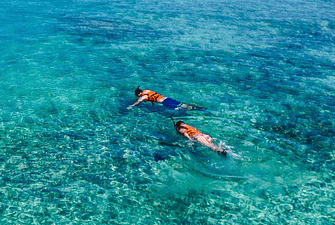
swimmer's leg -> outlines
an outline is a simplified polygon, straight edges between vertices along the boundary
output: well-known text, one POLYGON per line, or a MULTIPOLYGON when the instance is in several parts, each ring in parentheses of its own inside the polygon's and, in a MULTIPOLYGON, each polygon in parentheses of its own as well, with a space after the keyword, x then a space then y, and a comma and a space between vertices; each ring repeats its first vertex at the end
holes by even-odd
MULTIPOLYGON (((206 146, 216 152, 220 155, 222 155, 226 156, 227 154, 226 150, 221 148, 221 147, 215 145, 210 141, 209 141, 208 137, 211 137, 205 134, 203 135, 197 135, 196 137, 196 141, 200 143, 201 145, 206 146)), ((212 140, 212 138, 209 139, 212 140)))
POLYGON ((187 110, 204 110, 206 109, 195 105, 188 105, 183 103, 177 108, 176 109, 176 110, 180 109, 187 110))

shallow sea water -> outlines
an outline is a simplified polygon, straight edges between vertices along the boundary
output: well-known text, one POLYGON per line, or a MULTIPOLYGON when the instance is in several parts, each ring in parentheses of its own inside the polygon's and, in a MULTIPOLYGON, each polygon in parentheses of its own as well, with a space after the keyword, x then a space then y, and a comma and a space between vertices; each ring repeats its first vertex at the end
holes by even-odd
POLYGON ((18 0, 0 2, 0 66, 0 224, 334 224, 335 176, 334 122, 335 100, 335 17, 333 11, 335 3, 331 1, 273 1, 222 1, 218 0, 192 1, 115 1, 99 0, 57 1, 27 1, 18 0), (216 144, 230 146, 229 157, 222 158, 204 147, 191 143, 175 133, 169 116, 183 120, 215 138, 216 144), (143 103, 129 111, 125 108, 135 101, 134 90, 139 85, 183 102, 205 107, 200 111, 172 111, 160 106, 143 103))

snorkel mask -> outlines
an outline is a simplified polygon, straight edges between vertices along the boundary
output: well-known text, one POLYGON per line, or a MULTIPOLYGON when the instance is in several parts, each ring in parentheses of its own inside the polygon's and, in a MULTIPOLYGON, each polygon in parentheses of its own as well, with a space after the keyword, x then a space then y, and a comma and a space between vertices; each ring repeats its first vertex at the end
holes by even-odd
POLYGON ((174 125, 174 127, 177 131, 178 127, 180 127, 181 124, 185 122, 181 121, 178 121, 177 124, 171 116, 169 118, 171 119, 174 125))
POLYGON ((135 91, 135 95, 138 96, 141 94, 142 90, 141 91, 140 86, 138 86, 135 91))

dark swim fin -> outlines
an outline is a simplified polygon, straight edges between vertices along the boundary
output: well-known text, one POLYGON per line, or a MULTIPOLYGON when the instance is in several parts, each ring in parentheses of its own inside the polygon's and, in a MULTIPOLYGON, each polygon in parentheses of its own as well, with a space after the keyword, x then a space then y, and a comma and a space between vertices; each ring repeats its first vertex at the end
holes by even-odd
POLYGON ((223 151, 217 151, 218 155, 221 156, 227 157, 227 151, 224 149, 221 150, 223 151))
POLYGON ((196 105, 191 105, 189 106, 193 108, 188 110, 194 110, 205 111, 206 109, 206 108, 196 105))
POLYGON ((222 151, 224 152, 218 152, 218 155, 221 156, 227 157, 227 155, 226 151, 222 151))

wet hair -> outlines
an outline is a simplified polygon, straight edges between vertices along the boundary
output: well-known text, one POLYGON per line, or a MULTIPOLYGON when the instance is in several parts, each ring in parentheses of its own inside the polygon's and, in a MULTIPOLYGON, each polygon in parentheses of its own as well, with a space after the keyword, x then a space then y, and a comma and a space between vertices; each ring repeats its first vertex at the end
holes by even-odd
POLYGON ((138 86, 135 91, 135 95, 138 96, 142 93, 142 89, 141 91, 140 86, 138 86))
POLYGON ((175 127, 176 129, 180 127, 182 123, 183 124, 185 122, 182 121, 178 121, 175 125, 175 127))

